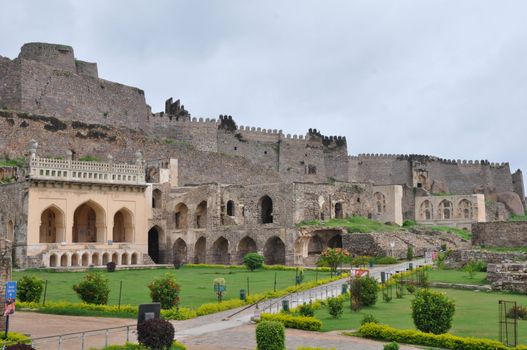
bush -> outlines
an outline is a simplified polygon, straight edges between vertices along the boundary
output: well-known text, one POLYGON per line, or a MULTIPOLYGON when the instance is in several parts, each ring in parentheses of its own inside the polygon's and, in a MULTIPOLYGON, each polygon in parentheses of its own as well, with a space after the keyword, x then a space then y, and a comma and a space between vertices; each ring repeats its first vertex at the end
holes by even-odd
POLYGON ((406 227, 411 227, 416 225, 416 221, 412 220, 404 220, 403 225, 401 226, 406 227))
POLYGON ((377 296, 379 287, 375 279, 368 276, 363 277, 353 278, 351 284, 350 291, 352 298, 352 302, 354 309, 358 309, 363 306, 371 306, 375 304, 377 300, 377 296))
POLYGON ((21 277, 18 281, 17 285, 18 289, 18 297, 20 301, 25 302, 39 302, 43 290, 44 284, 43 280, 35 276, 26 275, 26 276, 21 277))
POLYGON ((524 320, 527 320, 527 307, 518 305, 512 308, 507 312, 507 316, 508 318, 512 318, 524 320))
POLYGON ((163 276, 157 277, 147 285, 150 290, 150 295, 153 302, 159 302, 162 309, 170 309, 178 306, 180 301, 179 296, 180 286, 176 282, 176 276, 170 273, 168 273, 163 276))
POLYGON ((406 257, 409 261, 413 260, 414 256, 414 251, 412 246, 408 244, 406 257))
POLYGON ((374 260, 376 264, 395 264, 399 261, 395 258, 390 256, 386 256, 382 257, 376 257, 374 260))
POLYGON ((5 333, 1 331, 0 336, 0 347, 9 345, 22 344, 29 344, 31 343, 31 339, 25 335, 21 333, 15 332, 9 332, 7 338, 5 338, 5 333))
POLYGON ((314 317, 315 310, 311 302, 308 304, 304 303, 304 304, 299 306, 298 308, 298 312, 301 316, 310 317, 314 317))
POLYGON ((107 272, 114 272, 116 268, 116 263, 112 262, 108 262, 106 265, 107 269, 107 272))
POLYGON ((256 330, 256 334, 257 350, 285 350, 285 333, 284 326, 281 322, 267 321, 262 321, 257 325, 256 330))
POLYGON ((151 319, 141 322, 137 327, 137 338, 139 343, 152 350, 165 349, 170 349, 171 346, 174 339, 175 331, 173 325, 169 321, 158 319, 151 319))
POLYGON ((329 298, 327 299, 328 311, 331 316, 335 319, 340 318, 343 313, 344 302, 342 298, 335 297, 337 298, 329 298))
POLYGON ((312 331, 319 331, 322 326, 322 322, 314 317, 294 316, 287 314, 269 314, 263 313, 260 317, 261 321, 274 321, 282 323, 286 328, 291 328, 312 331))
POLYGON ((424 289, 416 291, 414 300, 411 301, 412 315, 416 328, 422 331, 437 334, 445 333, 451 328, 453 316, 455 311, 455 303, 444 294, 424 289))
POLYGON ((386 344, 385 344, 383 348, 385 350, 399 350, 400 348, 397 342, 391 342, 386 344))
POLYGON ((31 346, 32 345, 26 344, 13 344, 15 345, 10 345, 5 347, 6 350, 37 350, 31 346))
MULTIPOLYGON (((145 350, 145 346, 135 343, 130 343, 128 342, 123 345, 110 345, 101 349, 102 350, 145 350)), ((186 346, 178 341, 174 341, 171 346, 170 350, 186 350, 186 346)), ((92 348, 91 350, 96 350, 92 348)))
POLYGON ((415 292, 416 288, 413 284, 408 284, 406 287, 408 292, 411 294, 413 294, 415 292))
POLYGON ((243 262, 246 267, 251 271, 255 271, 254 270, 262 267, 264 262, 264 257, 261 255, 257 253, 247 253, 243 258, 243 262))
POLYGON ((363 325, 367 323, 373 323, 377 324, 379 323, 377 319, 372 315, 370 314, 366 314, 362 319, 360 324, 363 325))
POLYGON ((393 341, 400 343, 420 345, 428 347, 441 348, 455 350, 463 349, 464 350, 501 350, 526 349, 525 345, 514 348, 510 348, 495 340, 480 338, 468 338, 456 336, 449 334, 437 334, 427 333, 415 330, 400 330, 384 325, 375 324, 371 323, 367 323, 359 328, 358 333, 363 337, 380 340, 393 341))
POLYGON ((95 304, 106 305, 108 301, 108 297, 110 292, 109 283, 108 279, 98 272, 89 272, 80 283, 73 286, 73 289, 84 302, 90 304, 95 304))

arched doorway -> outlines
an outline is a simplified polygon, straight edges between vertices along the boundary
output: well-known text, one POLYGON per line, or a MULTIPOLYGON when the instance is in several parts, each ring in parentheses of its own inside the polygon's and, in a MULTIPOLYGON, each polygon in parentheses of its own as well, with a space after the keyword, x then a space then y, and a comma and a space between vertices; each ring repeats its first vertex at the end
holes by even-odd
POLYGON ((41 217, 39 232, 40 236, 39 241, 41 243, 56 243, 60 242, 65 241, 64 236, 65 229, 64 228, 64 215, 62 211, 55 206, 51 206, 42 212, 41 217))
POLYGON ((259 199, 260 223, 263 223, 261 224, 273 223, 273 202, 271 198, 266 195, 259 199))
POLYGON ((230 255, 228 252, 229 246, 229 242, 223 237, 219 237, 213 244, 211 253, 212 257, 212 263, 215 264, 221 264, 226 265, 230 264, 230 255))
POLYGON ((285 265, 285 245, 281 239, 277 236, 273 236, 266 241, 264 249, 264 254, 265 264, 269 265, 273 265, 278 264, 285 265))
POLYGON ((114 216, 113 237, 113 242, 126 242, 133 243, 133 238, 134 232, 133 217, 131 211, 125 208, 123 208, 117 212, 114 216))
POLYGON ((308 247, 308 256, 316 255, 320 255, 323 251, 324 249, 324 245, 323 241, 320 236, 316 235, 315 235, 309 240, 308 247))
POLYGON ((340 219, 344 218, 343 217, 343 207, 342 203, 336 203, 335 206, 335 218, 340 219))
POLYGON ((343 247, 342 240, 342 236, 339 234, 336 235, 329 239, 328 243, 328 247, 331 248, 341 248, 343 247))
POLYGON ((157 226, 153 226, 148 232, 148 254, 153 261, 155 262, 153 263, 159 264, 160 262, 160 241, 161 229, 157 226))
POLYGON ((243 258, 246 254, 254 252, 257 252, 257 248, 256 243, 253 239, 247 236, 245 237, 239 242, 237 252, 237 257, 236 262, 239 264, 243 264, 243 258))
POLYGON ((73 235, 72 233, 73 242, 104 242, 106 228, 105 223, 105 214, 103 209, 97 204, 91 201, 89 201, 79 206, 74 212, 73 235))
POLYGON ((187 245, 183 239, 179 238, 175 241, 175 242, 173 246, 173 262, 175 265, 177 261, 180 264, 188 262, 187 261, 187 245))
POLYGON ((207 222, 207 201, 203 201, 197 206, 195 214, 195 222, 196 228, 206 228, 207 222))
POLYGON ((194 263, 197 264, 202 264, 206 263, 206 239, 205 237, 201 237, 196 241, 195 245, 194 254, 194 263))
POLYGON ((176 205, 175 210, 175 228, 178 229, 184 229, 188 228, 188 208, 184 203, 180 203, 176 205))
POLYGON ((235 216, 235 205, 233 200, 229 200, 227 203, 226 209, 227 213, 227 216, 235 216))
POLYGON ((152 193, 152 208, 156 209, 160 209, 162 207, 161 202, 162 204, 162 194, 161 190, 157 189, 154 189, 152 193))
POLYGON ((14 224, 12 220, 10 220, 7 225, 7 239, 13 242, 14 240, 14 224))

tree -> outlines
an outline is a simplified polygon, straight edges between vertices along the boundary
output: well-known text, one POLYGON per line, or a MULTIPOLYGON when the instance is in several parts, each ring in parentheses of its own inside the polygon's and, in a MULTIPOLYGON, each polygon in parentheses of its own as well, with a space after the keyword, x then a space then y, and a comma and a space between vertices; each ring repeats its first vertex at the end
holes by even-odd
POLYGON ((262 267, 264 262, 264 258, 262 255, 252 252, 254 253, 249 253, 244 256, 243 258, 243 262, 244 264, 251 272, 257 269, 262 267))
POLYGON ((416 292, 415 297, 411 304, 412 310, 412 315, 416 328, 422 331, 437 334, 446 333, 451 327, 453 318, 455 311, 455 306, 454 301, 450 300, 446 295, 425 289, 421 289, 416 292))
POLYGON ((341 264, 348 263, 350 260, 350 254, 348 250, 341 248, 327 248, 320 256, 319 260, 317 261, 317 265, 320 266, 330 267, 331 272, 331 276, 336 273, 337 269, 341 264))

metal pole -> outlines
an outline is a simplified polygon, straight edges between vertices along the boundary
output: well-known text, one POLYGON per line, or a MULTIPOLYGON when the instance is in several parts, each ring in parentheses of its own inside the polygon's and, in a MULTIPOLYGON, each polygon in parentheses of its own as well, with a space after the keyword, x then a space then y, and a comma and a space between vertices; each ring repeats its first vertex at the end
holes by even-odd
POLYGON ((247 277, 247 295, 250 295, 249 284, 249 277, 247 277))
POLYGON ((9 315, 7 315, 6 318, 5 336, 6 340, 7 340, 9 325, 9 315))
POLYGON ((108 347, 108 333, 109 333, 108 329, 106 329, 105 334, 105 347, 108 347))
POLYGON ((42 306, 45 306, 45 304, 47 293, 48 280, 45 280, 45 282, 44 293, 42 306))
POLYGON ((121 301, 122 289, 122 285, 123 283, 121 279, 120 283, 119 296, 118 307, 119 312, 120 310, 121 301))
POLYGON ((126 341, 128 344, 129 340, 129 330, 130 326, 127 326, 126 329, 126 341))
POLYGON ((62 346, 62 336, 59 336, 58 339, 58 350, 61 350, 62 346))
POLYGON ((81 335, 81 350, 84 350, 85 340, 85 335, 84 331, 81 335))
POLYGON ((277 277, 277 273, 275 270, 274 283, 274 292, 276 292, 277 277))

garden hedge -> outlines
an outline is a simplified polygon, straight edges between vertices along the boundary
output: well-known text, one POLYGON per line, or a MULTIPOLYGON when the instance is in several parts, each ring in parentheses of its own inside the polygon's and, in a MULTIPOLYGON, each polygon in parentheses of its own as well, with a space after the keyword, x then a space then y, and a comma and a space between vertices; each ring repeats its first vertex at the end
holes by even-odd
POLYGON ((410 344, 456 350, 527 350, 527 346, 523 345, 513 348, 508 347, 497 341, 489 339, 481 338, 462 337, 453 335, 448 333, 438 335, 431 333, 427 333, 415 330, 402 330, 393 328, 389 326, 372 323, 367 323, 358 328, 358 335, 367 338, 410 344))
POLYGON ((319 331, 322 326, 322 322, 319 320, 313 317, 296 316, 285 314, 270 314, 264 313, 260 315, 260 321, 274 321, 278 322, 283 323, 286 328, 292 328, 311 331, 319 331))
POLYGON ((5 338, 5 334, 2 329, 0 333, 0 347, 17 344, 29 344, 31 343, 31 339, 25 335, 21 333, 15 332, 9 332, 7 338, 5 338))

